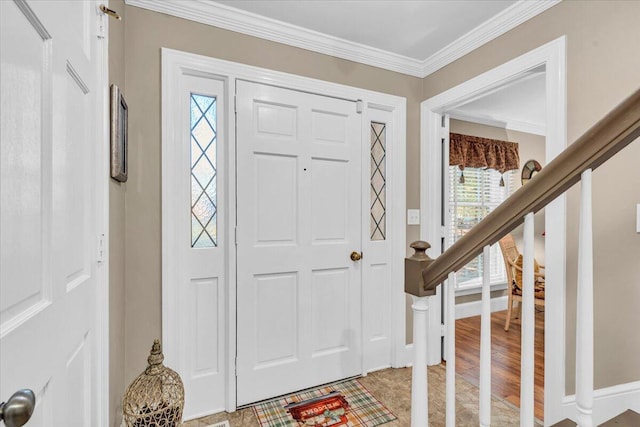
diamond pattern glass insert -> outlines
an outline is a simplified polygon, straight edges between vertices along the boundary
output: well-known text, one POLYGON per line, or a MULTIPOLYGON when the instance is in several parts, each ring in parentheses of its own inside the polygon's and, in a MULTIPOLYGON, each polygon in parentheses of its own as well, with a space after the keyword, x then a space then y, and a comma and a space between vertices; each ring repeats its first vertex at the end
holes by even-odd
POLYGON ((386 231, 386 124, 383 123, 371 122, 371 206, 370 210, 371 216, 371 241, 386 240, 386 231))
POLYGON ((217 106, 216 97, 201 95, 192 93, 190 97, 190 124, 191 146, 191 247, 196 248, 208 248, 217 246, 217 160, 216 156, 217 142, 217 131, 216 120, 217 106))

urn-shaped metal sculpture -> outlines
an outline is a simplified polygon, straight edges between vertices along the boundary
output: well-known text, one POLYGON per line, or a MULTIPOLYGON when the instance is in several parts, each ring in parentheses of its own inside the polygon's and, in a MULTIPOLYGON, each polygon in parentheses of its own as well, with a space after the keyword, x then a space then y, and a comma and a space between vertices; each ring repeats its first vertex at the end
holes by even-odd
POLYGON ((126 392, 123 401, 123 409, 125 422, 128 427, 179 427, 182 423, 182 416, 184 405, 184 388, 180 376, 174 371, 162 365, 164 358, 159 340, 155 340, 148 358, 149 367, 131 383, 126 392))

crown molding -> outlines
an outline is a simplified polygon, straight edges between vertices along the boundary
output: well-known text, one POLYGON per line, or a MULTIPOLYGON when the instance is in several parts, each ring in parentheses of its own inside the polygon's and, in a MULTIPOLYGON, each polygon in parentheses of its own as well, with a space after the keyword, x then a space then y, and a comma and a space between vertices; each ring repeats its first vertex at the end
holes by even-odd
POLYGON ((423 61, 423 78, 433 73, 474 50, 502 35, 521 24, 543 12, 559 3, 562 0, 539 0, 535 1, 527 0, 520 0, 483 23, 432 55, 423 61))
POLYGON ((423 62, 415 59, 332 36, 248 12, 211 1, 195 0, 186 1, 182 0, 126 0, 126 4, 198 22, 276 42, 304 49, 417 77, 422 77, 423 62))
POLYGON ((492 115, 476 114, 471 114, 457 110, 449 111, 450 118, 458 120, 510 130, 536 135, 545 136, 546 134, 546 128, 545 124, 536 123, 528 121, 515 120, 492 115))
POLYGON ((368 65, 413 76, 423 78, 528 20, 560 2, 562 0, 521 0, 424 60, 419 60, 380 49, 346 40, 238 9, 212 1, 200 0, 124 0, 127 5, 146 9, 276 42, 368 65))

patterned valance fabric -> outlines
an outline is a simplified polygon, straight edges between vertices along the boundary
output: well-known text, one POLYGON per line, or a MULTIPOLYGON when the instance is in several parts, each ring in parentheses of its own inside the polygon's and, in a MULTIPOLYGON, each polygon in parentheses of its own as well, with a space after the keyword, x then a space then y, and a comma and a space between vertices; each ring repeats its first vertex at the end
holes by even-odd
POLYGON ((494 169, 502 173, 510 170, 519 169, 519 150, 518 143, 471 136, 454 133, 450 133, 450 144, 449 165, 459 165, 460 170, 464 170, 464 167, 490 169, 494 169))

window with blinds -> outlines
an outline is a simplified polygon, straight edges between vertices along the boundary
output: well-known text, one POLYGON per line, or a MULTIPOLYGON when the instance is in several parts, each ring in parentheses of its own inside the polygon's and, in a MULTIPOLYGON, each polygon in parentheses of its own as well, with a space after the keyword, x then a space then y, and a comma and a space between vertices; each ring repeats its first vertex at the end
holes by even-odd
MULTIPOLYGON (((505 186, 500 186, 501 175, 497 170, 473 168, 464 168, 464 183, 460 183, 461 171, 457 166, 449 166, 449 228, 447 245, 450 246, 463 236, 509 196, 513 187, 514 171, 505 174, 505 186)), ((465 289, 481 286, 483 273, 482 254, 456 273, 457 282, 459 289, 465 289)), ((506 283, 506 276, 503 259, 497 244, 491 248, 490 272, 492 284, 506 283)))

